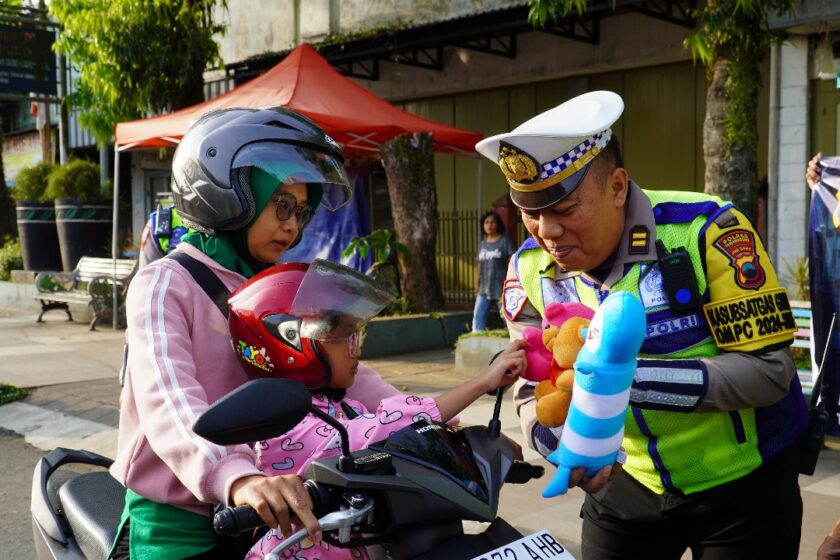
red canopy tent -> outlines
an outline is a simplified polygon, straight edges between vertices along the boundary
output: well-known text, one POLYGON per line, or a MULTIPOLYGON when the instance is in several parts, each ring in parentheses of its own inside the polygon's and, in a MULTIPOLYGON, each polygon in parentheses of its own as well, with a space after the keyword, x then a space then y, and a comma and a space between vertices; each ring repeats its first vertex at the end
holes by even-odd
POLYGON ((428 132, 433 135, 436 150, 449 153, 472 154, 476 143, 482 138, 481 134, 452 127, 416 116, 389 103, 339 73, 308 44, 301 44, 281 62, 264 74, 222 95, 199 104, 162 116, 117 124, 115 136, 118 151, 177 145, 190 123, 208 111, 233 107, 285 106, 311 118, 340 143, 349 155, 377 151, 382 143, 404 132, 428 132))
MULTIPOLYGON (((318 124, 340 144, 348 156, 368 154, 378 151, 381 144, 400 134, 408 132, 427 132, 433 135, 435 151, 467 155, 475 155, 474 146, 482 138, 481 134, 449 126, 416 116, 385 101, 339 73, 308 44, 302 44, 268 72, 219 96, 199 104, 166 115, 116 124, 115 136, 114 195, 112 253, 116 278, 119 181, 119 152, 123 151, 177 146, 190 124, 205 113, 213 110, 237 107, 285 106, 306 115, 318 124)), ((117 292, 114 286, 114 317, 116 317, 117 292)), ((479 163, 479 201, 481 188, 481 167, 479 163)))

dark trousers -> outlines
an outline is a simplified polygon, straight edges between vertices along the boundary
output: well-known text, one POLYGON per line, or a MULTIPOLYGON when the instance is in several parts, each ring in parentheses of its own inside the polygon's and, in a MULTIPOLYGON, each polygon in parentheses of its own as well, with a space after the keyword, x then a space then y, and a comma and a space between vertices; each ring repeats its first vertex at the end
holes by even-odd
POLYGON ((802 504, 798 483, 799 446, 793 445, 745 477, 699 493, 684 495, 672 491, 658 496, 623 472, 598 493, 587 495, 580 514, 583 518, 582 553, 584 560, 640 559, 651 560, 679 560, 686 549, 691 549, 693 558, 707 560, 764 559, 795 560, 798 555, 802 515, 802 504))

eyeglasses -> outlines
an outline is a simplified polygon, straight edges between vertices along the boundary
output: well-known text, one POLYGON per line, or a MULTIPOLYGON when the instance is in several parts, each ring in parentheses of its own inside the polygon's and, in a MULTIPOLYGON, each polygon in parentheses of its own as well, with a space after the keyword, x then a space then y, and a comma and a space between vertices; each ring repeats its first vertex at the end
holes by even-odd
POLYGON ((310 205, 297 205, 297 199, 293 194, 280 191, 276 206, 276 217, 281 221, 286 221, 290 219, 293 214, 296 216, 299 229, 303 229, 311 220, 313 211, 310 205))
POLYGON ((351 355, 356 355, 360 353, 365 337, 365 333, 360 330, 356 330, 355 332, 348 337, 348 349, 351 355))

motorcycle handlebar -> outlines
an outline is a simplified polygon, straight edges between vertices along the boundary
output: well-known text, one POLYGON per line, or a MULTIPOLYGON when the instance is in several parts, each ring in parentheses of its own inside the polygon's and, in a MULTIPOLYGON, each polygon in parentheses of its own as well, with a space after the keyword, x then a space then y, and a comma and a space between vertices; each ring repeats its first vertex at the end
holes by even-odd
POLYGON ((264 522, 257 512, 251 506, 243 505, 244 506, 229 507, 217 513, 214 517, 213 524, 214 530, 218 535, 234 536, 248 530, 263 526, 264 522))
MULTIPOLYGON (((243 505, 244 506, 228 507, 215 514, 213 522, 214 531, 219 535, 234 536, 246 531, 260 527, 265 524, 261 517, 251 506, 243 505)), ((316 517, 320 517, 336 508, 334 504, 335 497, 332 492, 312 481, 307 480, 303 483, 309 494, 313 504, 313 511, 316 517)))
POLYGON ((538 479, 542 477, 545 471, 544 467, 521 461, 514 461, 505 478, 505 482, 515 484, 523 484, 528 482, 533 479, 538 479))
MULTIPOLYGON (((255 510, 248 505, 225 508, 214 516, 213 526, 216 533, 220 535, 233 536, 264 525, 263 520, 255 510)), ((327 487, 320 486, 314 481, 308 480, 303 483, 309 494, 313 504, 313 511, 316 517, 320 517, 338 508, 338 495, 327 487)), ((521 461, 514 461, 505 478, 505 483, 523 484, 533 479, 538 479, 544 475, 544 467, 521 461)))

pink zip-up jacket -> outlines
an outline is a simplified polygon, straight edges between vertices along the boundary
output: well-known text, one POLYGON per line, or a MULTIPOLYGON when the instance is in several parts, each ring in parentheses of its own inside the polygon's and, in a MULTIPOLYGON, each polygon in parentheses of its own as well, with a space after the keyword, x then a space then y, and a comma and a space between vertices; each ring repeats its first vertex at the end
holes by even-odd
MULTIPOLYGON (((440 414, 434 398, 397 394, 382 400, 372 414, 363 403, 351 398, 342 399, 360 415, 349 420, 338 404, 321 395, 313 396, 312 405, 338 420, 348 431, 350 451, 365 449, 370 444, 386 439, 389 435, 423 418, 441 421, 440 414)), ((284 436, 257 443, 258 466, 268 475, 293 474, 302 475, 312 461, 340 454, 341 437, 334 428, 316 416, 310 414, 284 436)), ((316 547, 308 538, 283 553, 282 558, 335 560, 367 558, 365 551, 359 548, 347 549, 332 546, 325 542, 316 547)), ((260 560, 283 541, 283 535, 272 529, 248 553, 245 560, 260 560)))
MULTIPOLYGON (((188 272, 175 261, 163 258, 141 269, 130 284, 127 299, 127 362, 121 401, 117 456, 110 473, 126 487, 148 499, 209 516, 214 503, 229 504, 230 485, 243 476, 264 474, 257 468, 255 451, 248 445, 222 447, 211 443, 194 434, 192 427, 198 417, 209 405, 248 380, 232 348, 226 319, 188 272)), ((398 393, 395 388, 384 383, 374 371, 360 365, 356 382, 348 394, 374 407, 382 399, 398 393)), ((245 281, 244 277, 223 267, 189 244, 183 243, 175 250, 185 253, 207 265, 229 289, 233 290, 245 281)))

